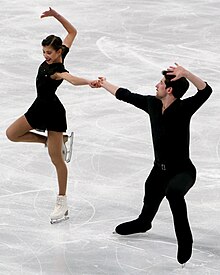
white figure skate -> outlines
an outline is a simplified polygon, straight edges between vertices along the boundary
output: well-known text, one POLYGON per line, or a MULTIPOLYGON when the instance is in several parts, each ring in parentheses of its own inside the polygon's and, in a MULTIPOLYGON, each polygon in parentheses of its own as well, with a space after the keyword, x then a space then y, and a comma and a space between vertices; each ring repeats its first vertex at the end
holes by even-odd
POLYGON ((63 140, 62 145, 62 156, 64 161, 66 161, 67 153, 67 148, 63 140))
POLYGON ((68 138, 66 142, 64 143, 63 141, 62 148, 62 152, 63 158, 68 164, 70 161, 72 156, 72 152, 73 142, 74 134, 72 131, 69 137, 68 135, 68 138))
POLYGON ((65 220, 69 219, 68 212, 67 202, 67 198, 68 197, 59 195, 57 198, 56 204, 53 212, 51 213, 50 218, 50 222, 51 224, 58 223, 65 220))

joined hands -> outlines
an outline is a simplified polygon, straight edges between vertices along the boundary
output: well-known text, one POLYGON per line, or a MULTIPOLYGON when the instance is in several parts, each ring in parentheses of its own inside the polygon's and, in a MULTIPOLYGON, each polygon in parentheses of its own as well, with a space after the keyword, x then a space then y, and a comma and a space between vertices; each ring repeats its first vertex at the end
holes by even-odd
POLYGON ((98 79, 90 82, 89 85, 91 88, 101 88, 104 81, 106 81, 106 78, 104 77, 98 77, 98 79))

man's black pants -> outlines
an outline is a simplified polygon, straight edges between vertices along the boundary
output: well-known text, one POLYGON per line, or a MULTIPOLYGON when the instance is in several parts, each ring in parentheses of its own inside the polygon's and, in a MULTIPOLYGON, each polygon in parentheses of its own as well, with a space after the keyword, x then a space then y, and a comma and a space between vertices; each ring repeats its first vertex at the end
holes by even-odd
POLYGON ((191 241, 192 239, 192 234, 191 232, 187 214, 187 209, 185 199, 184 197, 191 187, 194 185, 196 177, 196 171, 195 167, 190 160, 180 166, 171 168, 165 170, 164 167, 155 163, 155 164, 148 177, 145 183, 145 188, 144 205, 140 217, 144 219, 146 223, 151 223, 158 210, 160 204, 164 197, 166 197, 169 203, 172 212, 176 236, 178 242, 191 241))

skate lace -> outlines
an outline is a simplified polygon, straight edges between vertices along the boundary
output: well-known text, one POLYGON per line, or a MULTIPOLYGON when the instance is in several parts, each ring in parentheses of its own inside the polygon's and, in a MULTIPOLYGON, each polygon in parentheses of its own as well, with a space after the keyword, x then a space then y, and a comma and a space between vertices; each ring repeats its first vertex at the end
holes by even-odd
POLYGON ((64 202, 62 198, 57 198, 56 206, 59 207, 63 206, 64 204, 64 202))

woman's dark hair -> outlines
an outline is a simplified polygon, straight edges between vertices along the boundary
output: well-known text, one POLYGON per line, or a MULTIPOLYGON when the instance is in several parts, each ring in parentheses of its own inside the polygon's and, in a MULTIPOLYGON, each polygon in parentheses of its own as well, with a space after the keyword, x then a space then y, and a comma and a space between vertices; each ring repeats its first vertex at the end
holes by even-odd
POLYGON ((175 98, 180 98, 185 94, 189 87, 189 83, 187 79, 184 77, 179 78, 178 80, 172 81, 171 80, 176 76, 174 75, 170 75, 166 74, 170 71, 165 71, 165 70, 161 72, 163 74, 165 78, 165 82, 166 88, 172 87, 173 90, 172 93, 175 98))
POLYGON ((41 46, 49 46, 53 47, 54 50, 59 51, 57 50, 62 49, 62 42, 61 38, 54 35, 50 35, 48 36, 43 40, 41 44, 43 45, 41 46))

